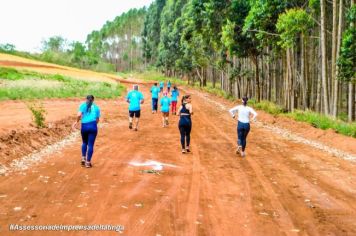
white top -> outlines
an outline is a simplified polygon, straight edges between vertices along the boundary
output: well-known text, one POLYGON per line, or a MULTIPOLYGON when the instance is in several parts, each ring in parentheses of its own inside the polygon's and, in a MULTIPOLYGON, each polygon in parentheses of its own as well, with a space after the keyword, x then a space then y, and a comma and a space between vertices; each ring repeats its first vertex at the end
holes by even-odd
POLYGON ((236 112, 238 113, 238 121, 245 123, 249 123, 250 121, 250 114, 253 114, 253 119, 255 119, 257 115, 257 114, 254 110, 254 109, 248 106, 240 105, 237 106, 229 110, 230 114, 234 117, 236 112))

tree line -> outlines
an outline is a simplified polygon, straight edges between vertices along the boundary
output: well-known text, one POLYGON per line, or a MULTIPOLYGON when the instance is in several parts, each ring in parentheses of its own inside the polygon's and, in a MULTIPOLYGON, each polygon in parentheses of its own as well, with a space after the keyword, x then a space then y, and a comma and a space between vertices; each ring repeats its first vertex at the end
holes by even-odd
MULTIPOLYGON (((189 83, 197 83, 201 86, 209 86, 220 88, 233 97, 249 96, 257 101, 267 100, 284 107, 286 111, 303 110, 311 110, 335 117, 346 117, 350 122, 355 120, 355 97, 356 30, 355 26, 356 14, 355 0, 168 0, 156 0, 147 8, 133 9, 105 23, 101 29, 92 31, 87 37, 86 42, 68 42, 57 35, 43 42, 42 53, 35 56, 46 61, 102 71, 124 71, 143 70, 151 67, 158 68, 167 76, 186 78, 189 83)), ((14 51, 14 46, 9 44, 0 46, 0 51, 14 51)))
POLYGON ((315 111, 336 117, 347 114, 350 121, 355 119, 355 63, 356 59, 355 26, 356 9, 353 0, 311 0, 307 1, 293 0, 232 0, 228 1, 212 0, 155 0, 147 10, 142 35, 143 56, 146 65, 154 65, 161 69, 167 76, 183 76, 193 83, 197 82, 202 86, 219 86, 233 97, 240 97, 246 95, 259 101, 264 100, 275 102, 289 111, 297 109, 315 111))

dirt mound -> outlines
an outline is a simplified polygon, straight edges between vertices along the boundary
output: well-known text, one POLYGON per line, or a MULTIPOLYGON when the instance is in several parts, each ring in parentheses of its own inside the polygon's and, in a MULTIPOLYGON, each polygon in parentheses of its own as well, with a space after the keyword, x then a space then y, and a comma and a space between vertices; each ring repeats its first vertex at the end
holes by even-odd
POLYGON ((14 61, 6 61, 0 60, 0 65, 3 66, 20 67, 27 67, 44 68, 60 69, 64 69, 65 68, 56 67, 58 66, 53 66, 38 64, 27 63, 14 61))
POLYGON ((63 138, 68 135, 72 132, 71 125, 74 121, 75 117, 71 117, 66 119, 49 124, 47 128, 40 129, 22 130, 18 131, 12 130, 10 134, 0 136, 0 164, 5 166, 9 164, 13 161, 53 143, 63 138))

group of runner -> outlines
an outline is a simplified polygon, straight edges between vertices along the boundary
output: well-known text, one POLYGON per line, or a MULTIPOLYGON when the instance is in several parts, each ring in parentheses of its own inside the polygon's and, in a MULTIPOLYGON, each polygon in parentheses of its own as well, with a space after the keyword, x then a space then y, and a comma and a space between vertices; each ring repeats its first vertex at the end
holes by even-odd
MULTIPOLYGON (((159 84, 155 83, 150 89, 152 101, 152 114, 157 113, 159 103, 162 116, 162 126, 167 128, 170 109, 172 114, 180 117, 178 124, 180 134, 181 150, 183 154, 190 152, 190 135, 192 128, 192 123, 193 107, 191 103, 191 95, 186 95, 182 96, 180 106, 177 111, 177 104, 179 96, 179 91, 175 85, 171 92, 171 82, 167 81, 167 90, 164 90, 164 83, 162 80, 159 84), (170 97, 168 96, 170 92, 170 97)), ((81 121, 82 153, 81 165, 88 168, 92 167, 91 161, 94 149, 94 145, 98 130, 97 126, 100 118, 100 109, 94 102, 94 95, 88 95, 85 102, 81 104, 79 108, 76 122, 73 124, 73 128, 78 128, 79 121, 81 121)), ((243 96, 242 101, 243 105, 239 105, 229 110, 230 114, 234 119, 237 112, 238 116, 237 135, 238 137, 236 154, 240 154, 243 158, 245 155, 246 141, 250 128, 250 116, 255 121, 257 114, 251 107, 247 106, 248 98, 243 96)), ((129 104, 129 129, 133 129, 134 131, 138 131, 139 120, 141 115, 141 106, 144 102, 144 96, 139 90, 139 85, 134 85, 132 90, 126 95, 126 100, 129 104)))

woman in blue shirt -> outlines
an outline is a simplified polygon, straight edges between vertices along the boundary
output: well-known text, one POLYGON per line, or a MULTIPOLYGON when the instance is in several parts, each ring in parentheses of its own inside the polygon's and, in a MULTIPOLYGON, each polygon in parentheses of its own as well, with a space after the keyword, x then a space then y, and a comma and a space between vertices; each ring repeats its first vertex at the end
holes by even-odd
POLYGON ((82 147, 82 156, 81 165, 90 168, 92 167, 91 160, 93 153, 94 149, 94 145, 98 131, 97 125, 99 121, 100 117, 100 110, 98 106, 94 102, 94 96, 89 94, 86 98, 86 102, 82 103, 79 108, 76 122, 73 125, 74 128, 78 128, 77 126, 79 121, 81 120, 81 125, 82 147))
POLYGON ((164 92, 163 95, 163 96, 160 101, 162 115, 163 127, 167 127, 168 125, 168 121, 169 113, 170 109, 171 99, 167 97, 168 92, 164 92))
POLYGON ((172 115, 175 115, 177 111, 177 103, 179 95, 179 92, 176 86, 174 86, 171 94, 172 106, 172 115))

